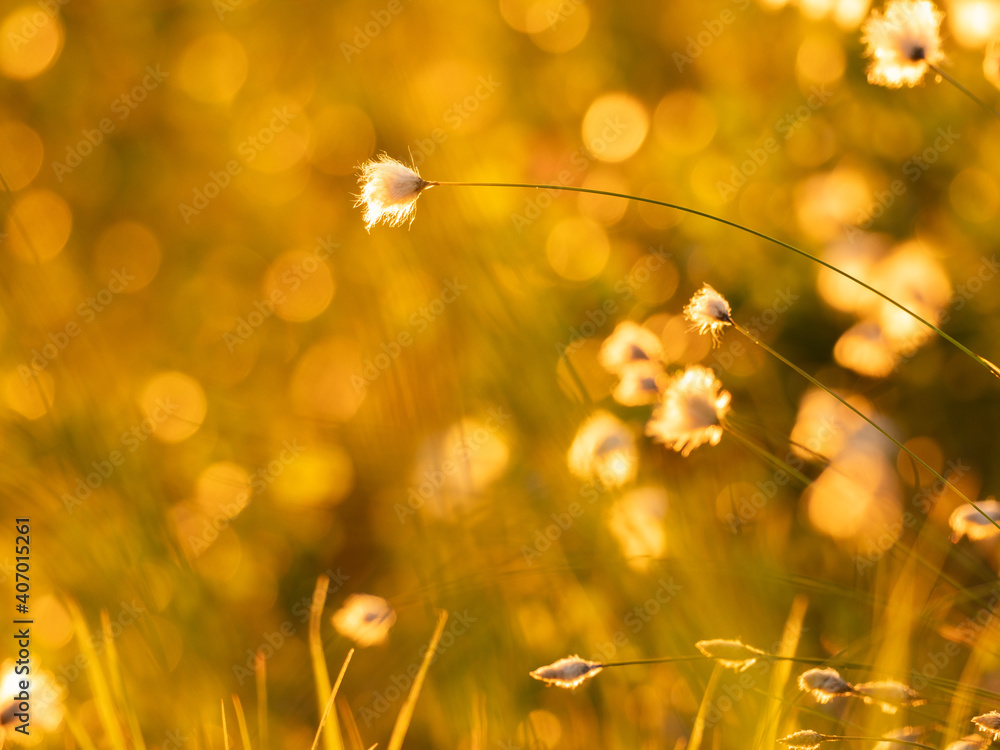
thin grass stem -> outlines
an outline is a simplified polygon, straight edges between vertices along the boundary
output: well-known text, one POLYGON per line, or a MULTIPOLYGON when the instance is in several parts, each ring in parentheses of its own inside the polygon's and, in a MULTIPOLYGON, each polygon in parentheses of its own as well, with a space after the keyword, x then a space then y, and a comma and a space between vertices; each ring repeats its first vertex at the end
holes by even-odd
POLYGON ((1000 119, 1000 113, 998 111, 972 92, 948 73, 938 66, 927 62, 928 67, 973 101, 995 117, 1000 119))
POLYGON ((711 220, 759 238, 807 258, 855 283, 891 304, 939 335, 977 362, 1000 380, 1000 367, 976 353, 930 322, 900 303, 860 279, 812 254, 776 238, 733 221, 722 218, 709 213, 677 204, 618 192, 573 186, 523 183, 475 182, 428 181, 428 186, 527 188, 583 193, 613 197, 669 208, 711 220))

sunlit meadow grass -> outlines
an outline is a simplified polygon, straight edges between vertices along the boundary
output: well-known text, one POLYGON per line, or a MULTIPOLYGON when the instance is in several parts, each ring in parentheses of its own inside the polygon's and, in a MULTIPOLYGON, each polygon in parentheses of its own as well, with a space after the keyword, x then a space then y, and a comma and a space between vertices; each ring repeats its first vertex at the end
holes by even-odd
POLYGON ((545 748, 984 748, 1000 737, 998 428, 1000 125, 995 108, 1000 2, 714 0, 704 3, 272 4, 246 1, 197 6, 26 4, 0 12, 0 70, 10 87, 0 114, 0 172, 4 179, 0 396, 5 528, 0 570, 15 618, 15 518, 31 518, 31 696, 21 696, 12 637, 0 689, 3 743, 102 750, 367 750, 372 747, 545 748))

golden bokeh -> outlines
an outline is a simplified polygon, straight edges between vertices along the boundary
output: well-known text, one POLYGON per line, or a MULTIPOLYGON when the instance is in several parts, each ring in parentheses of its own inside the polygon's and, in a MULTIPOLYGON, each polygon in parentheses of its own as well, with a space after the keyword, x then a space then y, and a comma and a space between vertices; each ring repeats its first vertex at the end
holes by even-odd
POLYGON ((643 144, 649 129, 649 118, 645 106, 632 95, 622 92, 614 92, 601 95, 591 103, 582 121, 582 139, 589 152, 600 161, 615 163, 623 161, 635 155, 643 144))
POLYGON ((63 198, 56 193, 45 189, 35 189, 21 193, 7 218, 5 231, 9 237, 9 251, 20 260, 27 263, 43 263, 56 257, 64 248, 71 235, 73 223, 71 209, 63 198))
POLYGON ((65 39, 65 32, 61 18, 52 5, 39 3, 20 6, 12 11, 0 21, 0 37, 4 41, 0 45, 0 74, 12 79, 21 80, 34 78, 50 68, 57 60, 62 50, 65 39))
POLYGON ((4 393, 7 407, 25 419, 36 420, 46 415, 54 404, 55 386, 53 378, 45 371, 28 372, 26 367, 23 366, 9 372, 4 379, 4 393))
POLYGON ((122 293, 134 294, 147 287, 154 279, 160 267, 162 256, 160 243, 149 227, 136 221, 122 220, 111 225, 100 236, 94 250, 93 270, 96 277, 102 280, 112 278, 114 273, 124 271, 130 277, 128 283, 122 287, 122 293))
POLYGON ((180 87, 186 94, 201 102, 219 104, 230 102, 235 96, 246 80, 249 65, 246 52, 239 40, 224 32, 215 32, 196 38, 188 44, 178 60, 176 78, 170 82, 180 87))
POLYGON ((274 304, 275 314, 282 319, 293 322, 308 321, 318 316, 329 306, 335 291, 335 284, 329 265, 313 251, 293 250, 284 253, 271 264, 265 277, 262 290, 265 298, 274 304))
POLYGON ((161 373, 151 378, 145 383, 138 400, 139 407, 144 417, 142 427, 159 440, 169 444, 182 442, 199 430, 207 414, 208 404, 205 392, 197 380, 186 374, 175 371, 161 373))
POLYGON ((13 191, 17 191, 27 186, 38 174, 41 167, 44 153, 43 143, 38 133, 23 123, 15 120, 0 122, 0 168, 9 188, 13 191))
POLYGON ((545 251, 550 265, 557 275, 569 281, 584 281, 594 278, 604 270, 611 252, 610 243, 603 228, 592 219, 581 217, 563 219, 551 229, 546 244, 545 251))

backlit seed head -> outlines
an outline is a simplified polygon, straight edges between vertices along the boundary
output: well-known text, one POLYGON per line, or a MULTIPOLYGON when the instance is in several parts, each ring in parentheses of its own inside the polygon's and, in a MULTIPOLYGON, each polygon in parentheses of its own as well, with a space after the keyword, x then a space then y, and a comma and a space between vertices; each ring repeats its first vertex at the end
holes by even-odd
POLYGON ((714 343, 718 343, 722 330, 727 326, 733 324, 731 308, 726 300, 710 285, 704 284, 702 288, 694 295, 684 309, 684 317, 692 323, 692 328, 703 334, 708 333, 712 335, 714 343))
POLYGON ((621 380, 614 390, 612 395, 617 402, 626 406, 636 406, 652 404, 658 401, 666 384, 669 380, 661 364, 655 361, 641 360, 632 363, 621 370, 621 380))
POLYGON ((778 740, 781 743, 789 747, 799 750, 816 750, 827 737, 812 730, 801 730, 778 740))
POLYGON ((356 198, 355 206, 363 206, 366 229, 370 231, 371 227, 381 222, 391 226, 397 226, 413 219, 417 200, 422 191, 435 183, 424 181, 414 168, 409 167, 385 154, 381 154, 377 159, 369 161, 362 165, 359 177, 361 192, 356 198))
POLYGON ((360 647, 366 647, 383 643, 387 638, 390 629, 396 621, 396 613, 384 598, 367 594, 353 594, 347 598, 342 607, 332 616, 332 622, 338 633, 354 641, 360 647))
POLYGON ((903 744, 900 741, 911 743, 920 741, 926 732, 925 728, 921 727, 902 727, 888 732, 882 736, 884 738, 873 746, 873 750, 909 750, 910 745, 903 744))
POLYGON ((977 503, 979 510, 969 504, 964 504, 956 508, 950 516, 949 523, 953 533, 951 538, 953 542, 959 541, 965 535, 971 540, 977 541, 991 538, 1000 535, 1000 530, 991 521, 1000 522, 1000 502, 992 498, 977 503))
POLYGON ((878 704, 884 713, 895 714, 899 707, 905 707, 922 705, 927 702, 919 694, 907 685, 894 681, 879 681, 875 682, 860 683, 854 686, 854 691, 867 705, 878 704))
POLYGON ((530 676, 549 685, 570 689, 576 688, 598 674, 603 668, 602 663, 585 660, 577 655, 567 656, 549 665, 544 666, 530 672, 530 676))
POLYGON ((695 645, 704 655, 717 661, 721 666, 741 672, 752 666, 762 656, 766 656, 765 652, 744 644, 738 640, 714 639, 699 641, 695 645))
POLYGON ((953 742, 946 746, 945 750, 982 750, 990 743, 982 735, 974 734, 953 742))
POLYGON ((817 668, 806 671, 800 675, 798 683, 801 691, 810 692, 819 703, 826 704, 835 697, 853 694, 854 690, 852 685, 841 677, 835 669, 829 668, 817 668))
POLYGON ((725 416, 729 410, 730 394, 721 389, 721 384, 710 369, 700 366, 692 365, 670 379, 645 428, 646 434, 686 457, 696 448, 705 443, 716 445, 721 440, 725 416))
POLYGON ((650 330, 631 321, 624 321, 617 326, 614 331, 602 344, 599 356, 601 364, 609 371, 616 374, 621 374, 622 370, 632 364, 637 362, 658 361, 662 356, 662 345, 658 336, 650 330))
POLYGON ((937 64, 945 58, 941 49, 940 30, 943 15, 930 0, 890 0, 886 6, 884 15, 874 10, 862 27, 863 42, 867 45, 866 55, 872 58, 868 70, 869 83, 895 88, 906 86, 912 87, 921 82, 929 64, 937 64))
POLYGON ((568 451, 567 458, 569 470, 580 479, 586 481, 597 480, 607 487, 621 487, 634 479, 638 466, 638 455, 633 434, 622 421, 607 411, 597 410, 580 426, 568 451))
POLYGON ((989 737, 994 741, 1000 740, 1000 712, 995 710, 985 714, 974 717, 972 721, 980 732, 989 737))

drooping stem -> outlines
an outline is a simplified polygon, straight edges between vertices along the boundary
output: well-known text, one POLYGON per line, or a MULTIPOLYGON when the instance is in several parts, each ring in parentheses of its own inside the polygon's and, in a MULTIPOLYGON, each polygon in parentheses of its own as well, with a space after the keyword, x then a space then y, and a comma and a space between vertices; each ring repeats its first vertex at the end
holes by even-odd
POLYGON ((971 91, 949 74, 939 67, 928 62, 928 67, 981 107, 994 116, 1000 119, 1000 113, 971 91))
POLYGON ((977 362, 1000 380, 1000 367, 976 353, 926 319, 862 280, 814 255, 776 238, 738 223, 703 211, 664 201, 605 190, 564 185, 552 185, 520 183, 427 181, 427 186, 527 188, 546 190, 555 190, 599 195, 624 199, 673 209, 720 223, 784 248, 811 260, 828 269, 848 279, 894 306, 936 333, 977 362))
POLYGON ((732 321, 733 327, 751 341, 792 369, 811 383, 824 391, 857 415, 929 472, 945 486, 952 490, 961 498, 973 507, 996 528, 1000 530, 1000 525, 954 485, 897 439, 838 394, 801 368, 772 348, 755 337, 746 329, 736 322, 732 321))

